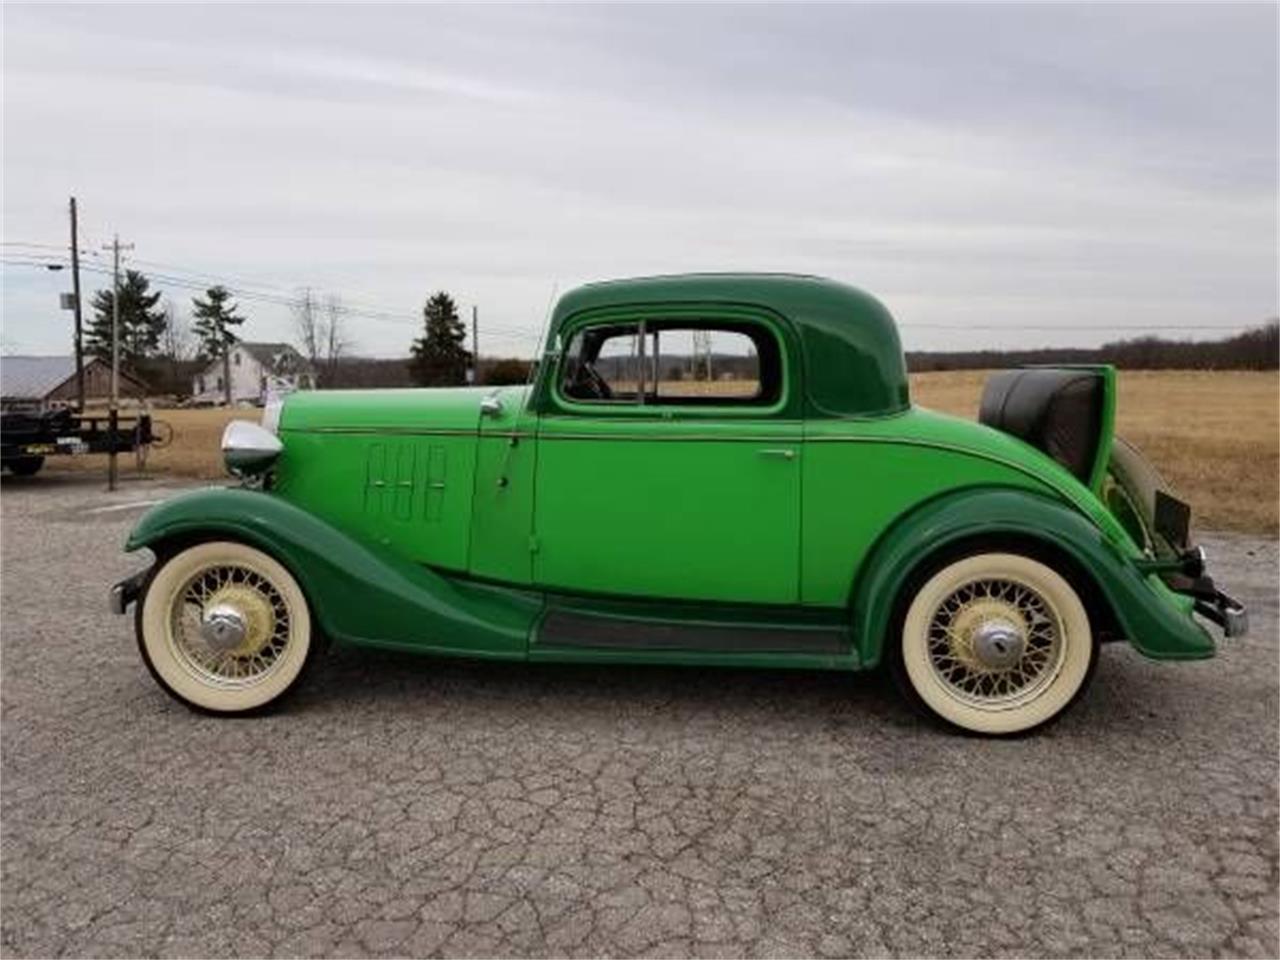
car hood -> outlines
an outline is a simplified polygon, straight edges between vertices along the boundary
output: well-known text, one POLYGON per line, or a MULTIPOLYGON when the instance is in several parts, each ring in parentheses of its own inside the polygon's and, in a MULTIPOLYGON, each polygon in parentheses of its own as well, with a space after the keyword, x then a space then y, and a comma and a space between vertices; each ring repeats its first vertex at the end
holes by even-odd
POLYGON ((375 432, 391 432, 420 430, 474 432, 479 430, 481 399, 498 394, 508 409, 518 408, 523 402, 528 387, 482 387, 308 391, 294 393, 287 397, 281 414, 279 428, 282 432, 316 430, 355 430, 375 432))

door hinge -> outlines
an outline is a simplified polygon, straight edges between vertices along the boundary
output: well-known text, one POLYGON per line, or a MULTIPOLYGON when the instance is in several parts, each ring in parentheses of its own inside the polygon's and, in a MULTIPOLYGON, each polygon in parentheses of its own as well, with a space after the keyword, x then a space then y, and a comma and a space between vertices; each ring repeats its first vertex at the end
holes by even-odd
POLYGON ((539 549, 539 538, 535 535, 531 535, 529 538, 529 551, 532 553, 537 553, 539 549))

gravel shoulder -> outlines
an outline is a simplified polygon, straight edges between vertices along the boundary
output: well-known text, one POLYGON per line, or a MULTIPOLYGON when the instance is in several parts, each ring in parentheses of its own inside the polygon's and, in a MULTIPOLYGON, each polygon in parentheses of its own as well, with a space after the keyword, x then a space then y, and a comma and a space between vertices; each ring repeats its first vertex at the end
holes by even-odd
POLYGON ((1251 633, 1203 663, 1151 663, 1123 644, 1106 647, 1093 687, 1068 716, 1041 735, 996 743, 946 733, 915 718, 877 675, 474 664, 336 649, 282 712, 246 721, 192 715, 156 687, 137 656, 130 620, 106 613, 106 587, 142 564, 119 549, 143 502, 173 494, 173 484, 133 480, 112 496, 81 476, 3 482, 3 572, 0 629, 0 947, 7 956, 597 955, 764 956, 931 955, 1277 957, 1277 785, 1280 725, 1276 540, 1205 535, 1214 577, 1250 606, 1251 633))

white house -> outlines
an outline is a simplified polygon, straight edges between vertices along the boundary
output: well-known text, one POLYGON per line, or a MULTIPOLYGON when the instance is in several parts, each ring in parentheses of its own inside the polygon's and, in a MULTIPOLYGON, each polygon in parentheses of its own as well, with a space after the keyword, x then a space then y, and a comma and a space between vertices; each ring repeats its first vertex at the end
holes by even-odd
MULTIPOLYGON (((238 342, 232 345, 230 353, 230 373, 232 402, 265 403, 270 396, 315 388, 315 374, 308 362, 293 346, 285 343, 260 343, 238 342)), ((192 399, 198 402, 219 403, 224 401, 224 365, 221 357, 207 364, 193 380, 192 399)))

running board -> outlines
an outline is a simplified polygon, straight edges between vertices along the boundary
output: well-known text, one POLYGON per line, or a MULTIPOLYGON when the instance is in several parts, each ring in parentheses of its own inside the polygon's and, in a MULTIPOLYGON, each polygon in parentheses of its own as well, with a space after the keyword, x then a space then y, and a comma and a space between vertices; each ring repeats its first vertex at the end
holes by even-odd
POLYGON ((767 654, 823 656, 847 656, 852 652, 848 627, 829 623, 755 622, 739 617, 725 619, 696 616, 681 620, 675 611, 665 616, 631 616, 553 607, 546 613, 537 628, 532 649, 549 652, 553 650, 727 654, 767 654))

